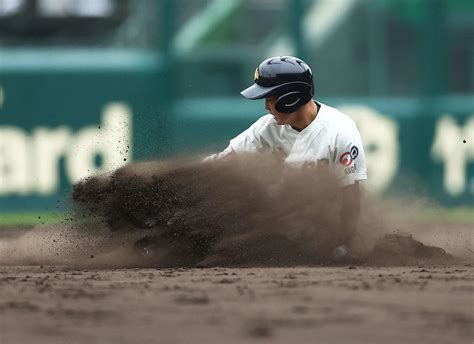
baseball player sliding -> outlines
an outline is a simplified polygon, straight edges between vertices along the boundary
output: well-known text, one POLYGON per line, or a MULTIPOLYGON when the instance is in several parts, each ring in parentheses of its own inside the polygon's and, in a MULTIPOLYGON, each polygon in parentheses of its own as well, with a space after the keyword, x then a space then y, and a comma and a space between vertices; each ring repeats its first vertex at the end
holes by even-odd
POLYGON ((209 156, 206 160, 223 159, 245 153, 276 153, 284 158, 285 163, 296 166, 315 166, 323 164, 328 165, 336 176, 344 194, 342 207, 341 220, 345 235, 334 249, 334 258, 339 259, 351 258, 350 244, 356 232, 360 209, 360 196, 359 181, 367 179, 365 155, 360 134, 355 123, 350 117, 334 108, 312 99, 314 94, 313 74, 309 66, 299 58, 288 56, 266 58, 257 68, 254 75, 254 84, 241 92, 246 99, 265 99, 265 107, 269 113, 260 118, 246 130, 231 140, 229 146, 220 153, 209 156))

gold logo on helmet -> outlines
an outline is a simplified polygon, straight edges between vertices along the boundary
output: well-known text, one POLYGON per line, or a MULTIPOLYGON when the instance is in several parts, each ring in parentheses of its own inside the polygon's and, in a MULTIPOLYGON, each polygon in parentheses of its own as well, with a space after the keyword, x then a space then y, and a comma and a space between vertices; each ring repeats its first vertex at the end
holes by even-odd
POLYGON ((258 80, 260 76, 259 74, 259 70, 257 67, 254 74, 254 81, 258 80))

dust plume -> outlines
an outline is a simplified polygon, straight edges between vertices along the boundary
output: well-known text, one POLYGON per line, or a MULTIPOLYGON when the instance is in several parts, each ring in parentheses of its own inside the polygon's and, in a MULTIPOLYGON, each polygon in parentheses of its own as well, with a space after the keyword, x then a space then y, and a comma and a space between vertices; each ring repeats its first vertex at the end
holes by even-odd
MULTIPOLYGON (((189 159, 139 163, 122 168, 112 175, 94 178, 75 186, 73 198, 81 207, 81 213, 90 216, 97 216, 116 233, 143 232, 143 237, 135 243, 135 250, 144 253, 150 263, 156 266, 270 266, 325 265, 339 263, 333 259, 333 249, 348 236, 340 222, 344 194, 334 177, 325 166, 308 169, 292 168, 273 157, 249 155, 236 159, 203 164, 200 159, 189 159)), ((393 232, 380 209, 365 196, 363 201, 359 232, 351 244, 354 249, 355 263, 378 264, 415 264, 421 259, 439 263, 451 258, 443 249, 422 244, 411 236, 393 232)))
POLYGON ((340 194, 336 182, 325 169, 313 171, 291 169, 274 159, 250 156, 235 160, 207 163, 186 160, 176 161, 149 162, 128 166, 111 175, 89 180, 75 187, 74 199, 81 206, 81 213, 99 217, 116 233, 144 231, 144 237, 137 244, 138 249, 158 251, 158 266, 259 265, 279 266, 284 265, 316 264, 328 257, 337 243, 339 235, 340 194))
POLYGON ((124 233, 120 236, 112 235, 109 228, 96 223, 75 220, 53 225, 40 225, 32 229, 22 230, 5 229, 1 232, 0 245, 0 266, 5 265, 57 265, 82 268, 133 267, 140 263, 131 253, 130 243, 140 238, 139 233, 124 233))
MULTIPOLYGON (((342 263, 333 259, 333 250, 347 235, 340 223, 342 202, 344 193, 326 167, 295 169, 272 157, 247 155, 233 160, 202 163, 198 158, 137 163, 129 165, 110 174, 94 177, 75 185, 72 196, 76 206, 74 221, 54 228, 40 227, 19 237, 0 242, 0 264, 55 264, 92 267, 118 267, 141 266, 168 267, 332 265, 342 263)), ((442 263, 453 258, 442 249, 425 245, 408 235, 394 234, 379 207, 364 196, 359 232, 352 243, 355 255, 350 264, 393 265, 415 264, 421 260, 442 263)))

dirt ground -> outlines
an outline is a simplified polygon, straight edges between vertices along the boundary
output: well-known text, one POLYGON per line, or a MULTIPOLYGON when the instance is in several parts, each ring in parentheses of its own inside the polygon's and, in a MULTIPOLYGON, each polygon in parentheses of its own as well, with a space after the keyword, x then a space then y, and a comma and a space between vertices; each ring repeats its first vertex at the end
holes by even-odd
POLYGON ((416 262, 395 257, 390 266, 381 266, 387 262, 374 260, 369 264, 346 264, 339 266, 286 267, 212 268, 133 268, 134 262, 126 251, 106 252, 118 243, 95 234, 94 240, 82 231, 66 241, 57 228, 5 229, 0 232, 0 343, 141 343, 149 341, 160 343, 372 343, 472 343, 474 339, 474 262, 472 255, 472 225, 423 225, 419 224, 414 237, 426 243, 440 245, 449 253, 464 254, 461 260, 437 261, 430 258, 416 262))
POLYGON ((437 267, 428 266, 394 267, 318 267, 280 268, 134 269, 77 270, 58 266, 12 266, 0 268, 0 343, 141 343, 149 341, 160 343, 244 343, 248 342, 303 343, 472 343, 474 336, 474 264, 465 264, 460 266, 437 267))

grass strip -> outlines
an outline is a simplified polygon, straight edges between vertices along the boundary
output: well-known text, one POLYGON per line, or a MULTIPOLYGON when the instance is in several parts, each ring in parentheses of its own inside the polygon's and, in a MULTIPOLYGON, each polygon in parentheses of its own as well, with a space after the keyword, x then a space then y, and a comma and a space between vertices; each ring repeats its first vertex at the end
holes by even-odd
POLYGON ((60 223, 66 220, 71 215, 66 212, 7 212, 5 213, 0 213, 0 227, 27 226, 31 226, 45 224, 51 224, 60 223))

